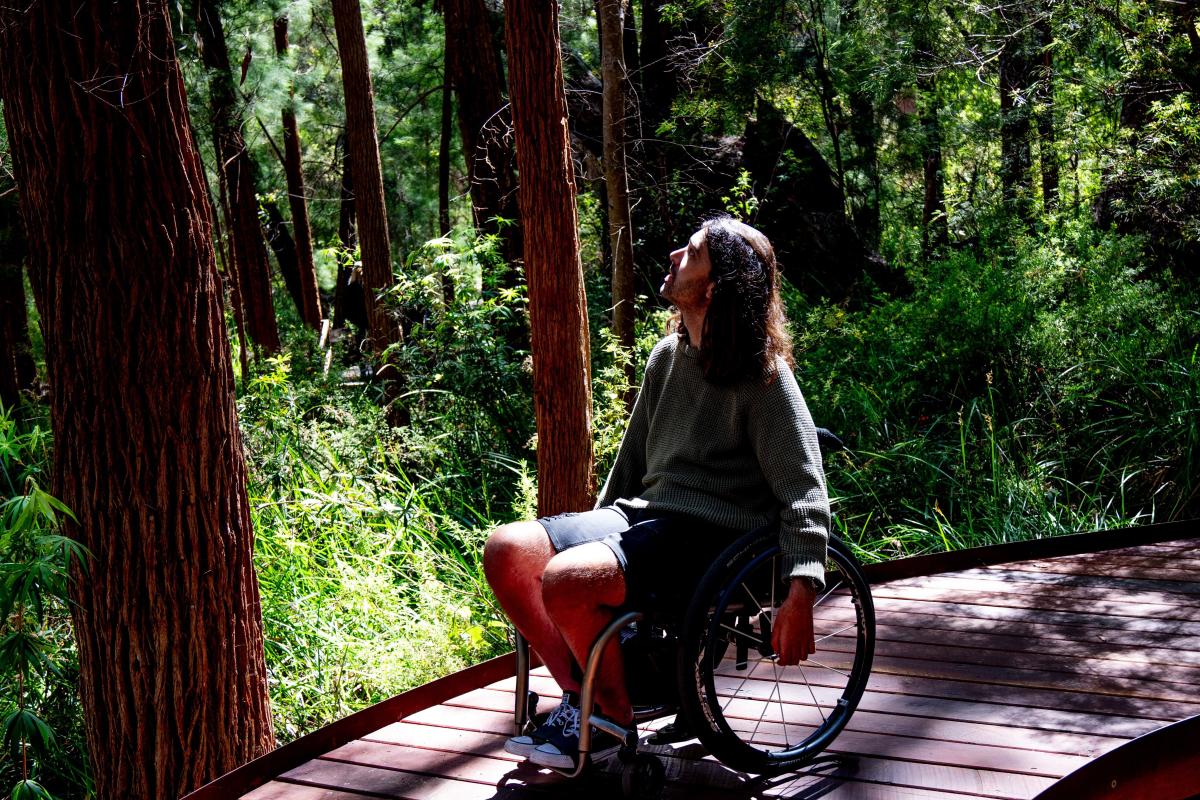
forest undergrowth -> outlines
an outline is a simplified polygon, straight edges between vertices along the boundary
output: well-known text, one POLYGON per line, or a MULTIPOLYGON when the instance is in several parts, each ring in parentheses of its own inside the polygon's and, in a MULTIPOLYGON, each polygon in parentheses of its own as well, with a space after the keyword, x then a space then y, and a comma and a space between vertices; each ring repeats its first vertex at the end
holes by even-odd
MULTIPOLYGON (((1140 240, 1097 231, 1082 221, 1040 235, 1011 237, 908 268, 912 293, 850 304, 812 303, 790 289, 786 295, 796 340, 797 376, 817 423, 837 431, 849 447, 826 462, 837 532, 867 561, 1187 517, 1196 514, 1200 451, 1200 320, 1195 294, 1163 274, 1142 274, 1140 240)), ((510 635, 482 574, 481 546, 491 526, 532 515, 537 491, 528 352, 521 348, 522 291, 483 285, 479 261, 494 257, 486 244, 437 240, 411 257, 393 302, 415 320, 394 360, 402 368, 407 426, 391 427, 376 387, 337 365, 326 375, 314 336, 280 303, 287 355, 259 361, 239 389, 276 735, 284 743, 383 698, 507 650, 510 635), (421 304, 434 278, 449 269, 464 288, 452 303, 421 304)), ((21 741, 42 760, 43 782, 57 797, 86 793, 74 652, 67 613, 65 559, 79 554, 55 535, 63 510, 48 496, 50 443, 44 407, 30 405, 0 418, 0 474, 11 497, 2 508, 4 641, 0 644, 6 751, 13 754, 21 741)), ((593 389, 598 481, 602 481, 624 430, 624 354, 606 329, 602 303, 593 302, 593 389)), ((640 366, 666 325, 662 310, 644 315, 634 360, 640 366)), ((4 781, 20 779, 18 763, 6 758, 4 781)))

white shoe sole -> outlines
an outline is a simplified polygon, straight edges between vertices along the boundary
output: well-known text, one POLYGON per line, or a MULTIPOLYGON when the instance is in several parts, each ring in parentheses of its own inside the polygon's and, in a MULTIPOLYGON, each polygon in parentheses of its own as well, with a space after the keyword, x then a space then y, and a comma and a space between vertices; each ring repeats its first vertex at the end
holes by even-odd
POLYGON ((544 745, 533 750, 529 758, 532 763, 541 766, 562 769, 574 769, 576 765, 575 759, 571 756, 557 752, 557 748, 552 750, 542 749, 544 745))
POLYGON ((510 737, 505 743, 504 748, 505 752, 525 758, 529 758, 539 745, 539 743, 526 736, 510 737), (528 741, 518 741, 518 739, 528 739, 528 741))
MULTIPOLYGON (((574 769, 577 763, 574 756, 558 752, 557 748, 552 745, 545 744, 534 749, 529 757, 530 761, 536 765, 567 770, 574 769)), ((604 758, 620 748, 620 742, 613 742, 589 753, 593 761, 604 758)))

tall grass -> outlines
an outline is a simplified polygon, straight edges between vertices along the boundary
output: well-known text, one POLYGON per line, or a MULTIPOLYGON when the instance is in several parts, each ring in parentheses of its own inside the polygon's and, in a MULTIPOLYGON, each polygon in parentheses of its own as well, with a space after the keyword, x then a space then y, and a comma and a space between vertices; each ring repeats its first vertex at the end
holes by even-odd
POLYGON ((1169 277, 1142 275, 1138 242, 1077 224, 982 259, 963 252, 915 271, 915 293, 852 312, 830 305, 809 306, 793 296, 791 306, 800 326, 799 376, 817 420, 843 434, 852 447, 826 465, 840 530, 870 560, 1195 516, 1198 510, 1200 382, 1195 361, 1200 334, 1194 290, 1174 283, 1169 277))
POLYGON ((494 515, 511 513, 491 506, 487 491, 464 491, 463 481, 477 480, 481 470, 469 452, 434 450, 438 462, 423 464, 414 459, 413 437, 388 428, 374 405, 335 385, 295 387, 286 360, 277 360, 272 371, 252 380, 243 399, 243 418, 251 464, 250 492, 256 536, 255 560, 261 587, 270 690, 278 735, 283 742, 387 697, 497 653, 506 647, 506 634, 481 571, 481 543, 494 515))

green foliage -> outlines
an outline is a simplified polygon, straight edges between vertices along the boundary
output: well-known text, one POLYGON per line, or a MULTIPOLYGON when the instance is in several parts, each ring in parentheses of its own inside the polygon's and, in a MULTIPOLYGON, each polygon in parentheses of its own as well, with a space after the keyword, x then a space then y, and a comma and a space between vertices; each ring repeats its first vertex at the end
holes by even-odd
POLYGON ((40 425, 20 425, 11 412, 0 407, 0 482, 8 499, 0 504, 0 688, 0 739, 3 745, 0 780, 13 785, 12 797, 42 798, 83 796, 89 789, 79 702, 76 692, 78 663, 68 615, 70 570, 86 568, 88 552, 78 543, 58 533, 62 519, 74 517, 63 504, 40 487, 39 480, 48 466, 50 436, 40 425))
POLYGON ((1196 415, 1200 394, 1194 361, 1200 321, 1181 287, 1139 276, 1142 251, 1136 240, 1098 233, 1077 222, 1048 237, 1018 239, 1010 259, 955 254, 913 272, 914 294, 853 312, 828 304, 810 307, 792 297, 793 312, 801 322, 799 376, 818 421, 845 436, 851 447, 827 469, 843 532, 876 558, 1170 519, 1196 513, 1194 493, 1200 473, 1195 447, 1200 438, 1196 415))

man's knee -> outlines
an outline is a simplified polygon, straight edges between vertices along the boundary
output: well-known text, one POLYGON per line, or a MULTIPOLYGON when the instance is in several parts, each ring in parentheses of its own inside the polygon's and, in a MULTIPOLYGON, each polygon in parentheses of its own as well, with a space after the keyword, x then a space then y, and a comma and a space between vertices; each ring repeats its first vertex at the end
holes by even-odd
POLYGON ((484 546, 484 569, 489 582, 494 588, 499 584, 529 579, 535 572, 540 573, 555 552, 544 529, 538 522, 517 522, 502 526, 492 531, 484 546))
POLYGON ((616 606, 623 602, 625 592, 624 577, 616 558, 611 549, 599 542, 579 546, 555 555, 547 564, 543 573, 542 588, 543 603, 552 616, 570 614, 576 611, 601 606, 616 606))

